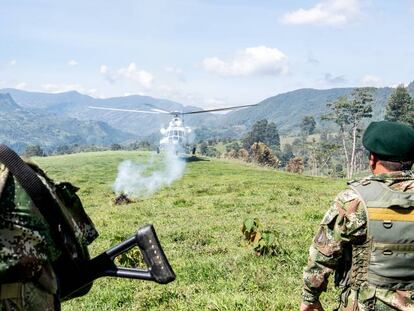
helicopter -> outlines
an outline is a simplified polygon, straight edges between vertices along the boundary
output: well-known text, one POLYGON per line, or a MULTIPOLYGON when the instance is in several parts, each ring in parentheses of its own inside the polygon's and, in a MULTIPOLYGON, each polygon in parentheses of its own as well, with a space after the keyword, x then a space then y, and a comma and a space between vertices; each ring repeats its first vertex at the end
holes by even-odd
POLYGON ((230 107, 183 112, 177 111, 169 111, 158 108, 150 104, 145 104, 151 108, 150 110, 143 110, 127 109, 107 107, 97 106, 90 106, 87 108, 93 109, 114 111, 121 112, 126 112, 150 114, 167 114, 173 116, 167 128, 161 128, 160 131, 162 137, 157 148, 157 153, 159 153, 163 150, 173 150, 177 153, 182 152, 186 153, 191 148, 191 154, 194 155, 196 151, 196 147, 191 145, 194 139, 193 130, 189 127, 184 125, 184 116, 187 115, 231 110, 240 109, 248 107, 257 106, 257 104, 234 106, 230 107))

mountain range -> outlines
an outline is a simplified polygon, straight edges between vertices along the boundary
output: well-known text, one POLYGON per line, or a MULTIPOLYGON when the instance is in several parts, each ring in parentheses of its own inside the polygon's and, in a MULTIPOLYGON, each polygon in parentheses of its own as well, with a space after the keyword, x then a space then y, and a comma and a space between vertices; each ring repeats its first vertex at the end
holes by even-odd
MULTIPOLYGON (((75 91, 53 94, 48 93, 32 92, 14 89, 0 89, 0 121, 2 125, 0 132, 1 141, 7 143, 16 149, 21 150, 28 144, 37 144, 51 148, 64 144, 92 144, 105 145, 143 139, 150 137, 155 141, 159 136, 159 128, 167 126, 171 116, 164 114, 143 114, 89 109, 88 106, 99 106, 117 108, 143 110, 147 111, 154 107, 169 111, 185 111, 202 110, 195 106, 185 106, 179 103, 168 100, 136 95, 101 99, 81 94, 75 91)), ((298 132, 300 123, 304 116, 312 115, 320 123, 320 116, 327 112, 326 104, 341 96, 350 95, 355 88, 334 88, 325 90, 309 89, 301 89, 277 95, 266 99, 260 102, 255 106, 230 112, 226 114, 216 114, 208 113, 196 115, 188 115, 185 119, 186 125, 199 130, 204 130, 204 139, 210 135, 241 136, 254 122, 265 118, 276 123, 282 136, 298 132)), ((394 89, 389 87, 375 88, 373 108, 373 120, 383 119, 386 102, 394 89)), ((409 93, 414 94, 414 81, 408 85, 409 93)))
POLYGON ((58 146, 67 144, 72 145, 76 144, 81 145, 107 145, 118 142, 132 139, 133 135, 114 128, 101 121, 82 121, 74 118, 39 112, 36 109, 32 110, 27 109, 17 104, 9 94, 0 94, 0 141, 10 146, 20 153, 24 151, 27 145, 34 144, 40 145, 46 149, 52 149, 58 146))

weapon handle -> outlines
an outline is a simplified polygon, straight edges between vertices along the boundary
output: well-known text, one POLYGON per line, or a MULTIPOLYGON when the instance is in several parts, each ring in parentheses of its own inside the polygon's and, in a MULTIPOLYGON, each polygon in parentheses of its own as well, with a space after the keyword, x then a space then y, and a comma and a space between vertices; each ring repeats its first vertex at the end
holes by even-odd
POLYGON ((97 272, 98 276, 114 276, 118 277, 151 280, 161 284, 165 284, 175 280, 176 277, 174 272, 168 261, 159 241, 154 228, 152 225, 145 225, 139 229, 135 235, 115 246, 109 249, 100 255, 91 260, 91 264, 101 268, 97 272), (148 270, 119 267, 114 264, 113 260, 118 256, 134 247, 135 246, 139 246, 145 262, 148 267, 148 270))
POLYGON ((135 236, 137 243, 140 248, 143 255, 145 261, 150 268, 150 272, 153 277, 154 281, 161 284, 165 284, 175 280, 176 277, 174 272, 167 259, 159 241, 153 226, 151 225, 146 225, 139 230, 135 236))
POLYGON ((101 277, 107 276, 154 281, 160 284, 166 284, 175 280, 176 276, 165 255, 156 234, 154 227, 151 225, 146 225, 139 229, 135 235, 109 249, 80 266, 70 279, 68 279, 61 285, 61 295, 63 298, 68 297, 74 292, 84 287, 101 277), (140 249, 148 269, 143 269, 119 267, 114 263, 114 259, 118 256, 134 247, 138 246, 140 249))

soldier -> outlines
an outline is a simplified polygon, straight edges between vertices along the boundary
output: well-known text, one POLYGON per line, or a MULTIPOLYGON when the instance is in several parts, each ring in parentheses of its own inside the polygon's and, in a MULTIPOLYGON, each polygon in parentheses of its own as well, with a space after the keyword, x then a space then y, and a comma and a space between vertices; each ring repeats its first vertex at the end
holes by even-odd
POLYGON ((60 310, 60 305, 57 295, 57 279, 50 263, 58 257, 59 253, 51 237, 48 226, 28 195, 5 166, 0 163, 0 310, 35 310, 60 310))
POLYGON ((304 270, 304 284, 300 311, 315 310, 324 310, 319 301, 320 292, 326 291, 329 275, 335 271, 335 284, 342 289, 338 310, 414 310, 414 174, 410 170, 414 161, 414 129, 408 126, 393 122, 382 121, 370 123, 363 136, 363 144, 370 153, 369 162, 373 175, 360 180, 348 183, 350 188, 339 193, 324 218, 310 248, 308 263, 304 270))

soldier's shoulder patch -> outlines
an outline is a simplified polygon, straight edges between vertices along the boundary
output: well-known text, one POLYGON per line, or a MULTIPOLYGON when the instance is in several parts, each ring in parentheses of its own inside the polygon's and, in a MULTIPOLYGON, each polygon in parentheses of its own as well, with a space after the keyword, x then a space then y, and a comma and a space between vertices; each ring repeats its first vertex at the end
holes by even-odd
POLYGON ((336 201, 344 204, 360 198, 359 197, 358 195, 354 190, 350 189, 346 189, 338 194, 335 200, 336 201))

